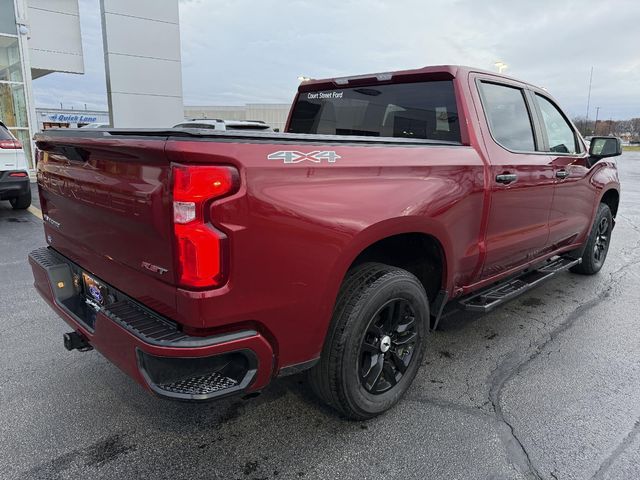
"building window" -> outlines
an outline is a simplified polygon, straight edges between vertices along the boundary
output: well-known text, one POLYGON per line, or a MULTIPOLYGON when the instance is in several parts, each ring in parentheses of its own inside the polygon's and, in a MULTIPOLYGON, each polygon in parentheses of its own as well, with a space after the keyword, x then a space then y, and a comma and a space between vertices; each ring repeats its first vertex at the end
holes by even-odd
POLYGON ((0 121, 4 123, 13 135, 21 142, 30 166, 32 165, 31 139, 26 98, 20 40, 17 35, 16 18, 14 7, 14 0, 0 0, 0 121))
POLYGON ((28 123, 25 98, 24 85, 19 83, 4 83, 0 82, 0 118, 7 127, 19 127, 28 128, 28 123))
POLYGON ((4 34, 17 35, 16 19, 14 7, 14 0, 0 0, 0 34, 4 34))
POLYGON ((16 37, 4 36, 0 36, 0 81, 22 82, 22 66, 20 60, 20 56, 18 40, 16 37))

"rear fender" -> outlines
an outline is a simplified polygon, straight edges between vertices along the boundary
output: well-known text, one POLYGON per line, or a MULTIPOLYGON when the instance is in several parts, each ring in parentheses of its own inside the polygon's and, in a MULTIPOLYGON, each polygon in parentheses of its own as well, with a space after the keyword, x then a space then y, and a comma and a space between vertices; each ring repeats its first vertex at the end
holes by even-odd
POLYGON ((451 289, 451 277, 447 273, 453 271, 451 249, 452 251, 452 241, 443 225, 431 218, 417 217, 399 217, 385 220, 370 226, 358 233, 344 250, 335 264, 329 277, 331 281, 326 290, 324 298, 332 299, 334 301, 325 303, 332 308, 326 312, 325 318, 330 318, 332 309, 337 299, 340 287, 350 267, 358 256, 367 248, 379 241, 394 236, 407 233, 420 233, 434 237, 441 245, 444 257, 442 289, 451 289))

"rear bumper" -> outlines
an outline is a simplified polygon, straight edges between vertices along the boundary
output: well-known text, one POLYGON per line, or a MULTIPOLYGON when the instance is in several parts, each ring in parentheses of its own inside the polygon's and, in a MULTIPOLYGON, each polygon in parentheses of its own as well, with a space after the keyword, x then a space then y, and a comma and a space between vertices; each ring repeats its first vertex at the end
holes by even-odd
POLYGON ((30 252, 29 259, 34 275, 34 286, 51 307, 76 331, 82 334, 94 348, 145 388, 163 397, 181 400, 203 401, 238 393, 260 390, 270 382, 273 368, 273 351, 268 341, 255 330, 243 330, 206 337, 191 336, 183 333, 178 325, 160 316, 106 284, 109 294, 104 307, 92 306, 85 301, 81 279, 83 269, 52 249, 46 247, 30 252))
POLYGON ((0 200, 4 200, 17 197, 29 193, 30 189, 30 180, 28 176, 24 177, 11 177, 10 173, 27 173, 23 171, 5 171, 0 173, 0 200))

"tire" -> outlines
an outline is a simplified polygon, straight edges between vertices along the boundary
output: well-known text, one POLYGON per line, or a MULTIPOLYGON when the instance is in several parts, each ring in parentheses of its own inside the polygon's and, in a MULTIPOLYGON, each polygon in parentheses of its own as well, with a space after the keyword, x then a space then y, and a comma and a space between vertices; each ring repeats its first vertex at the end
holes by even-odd
POLYGON ((377 263, 366 263, 355 268, 348 273, 340 290, 320 361, 309 371, 309 383, 319 398, 349 419, 360 420, 371 418, 384 412, 396 404, 410 386, 422 361, 426 337, 429 331, 429 305, 427 296, 421 283, 413 274, 401 269, 377 263))
POLYGON ((600 202, 597 213, 582 256, 582 260, 580 264, 571 267, 570 271, 576 273, 584 275, 593 275, 600 271, 606 259, 609 247, 613 225, 613 219, 609 206, 600 202))
POLYGON ((31 204, 31 193, 30 191, 27 193, 10 199, 10 203, 13 209, 19 210, 28 209, 31 204))

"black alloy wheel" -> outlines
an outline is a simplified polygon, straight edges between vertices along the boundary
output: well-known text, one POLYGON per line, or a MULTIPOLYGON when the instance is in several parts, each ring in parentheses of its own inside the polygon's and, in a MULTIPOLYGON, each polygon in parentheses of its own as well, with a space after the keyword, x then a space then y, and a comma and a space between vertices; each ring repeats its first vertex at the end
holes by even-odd
POLYGON ((429 300, 422 283, 415 275, 398 267, 371 262, 359 265, 350 270, 345 277, 336 302, 331 323, 319 362, 309 371, 308 377, 312 388, 319 398, 340 412, 344 417, 355 420, 364 420, 383 413, 398 402, 410 386, 420 367, 426 346, 426 339, 429 329, 429 300))
POLYGON ((584 247, 581 253, 581 262, 570 269, 572 272, 586 275, 592 275, 597 273, 603 267, 609 249, 614 222, 612 213, 610 207, 606 204, 600 203, 588 238, 584 247))
POLYGON ((596 265, 601 266, 604 262, 608 250, 610 237, 609 222, 609 218, 605 216, 600 219, 597 227, 596 236, 593 250, 594 262, 596 265))
POLYGON ((363 338, 360 353, 360 377, 362 385, 369 393, 377 395, 388 391, 398 383, 408 368, 413 357, 417 339, 415 320, 415 313, 411 305, 406 299, 396 298, 389 301, 378 310, 371 320, 363 338))

